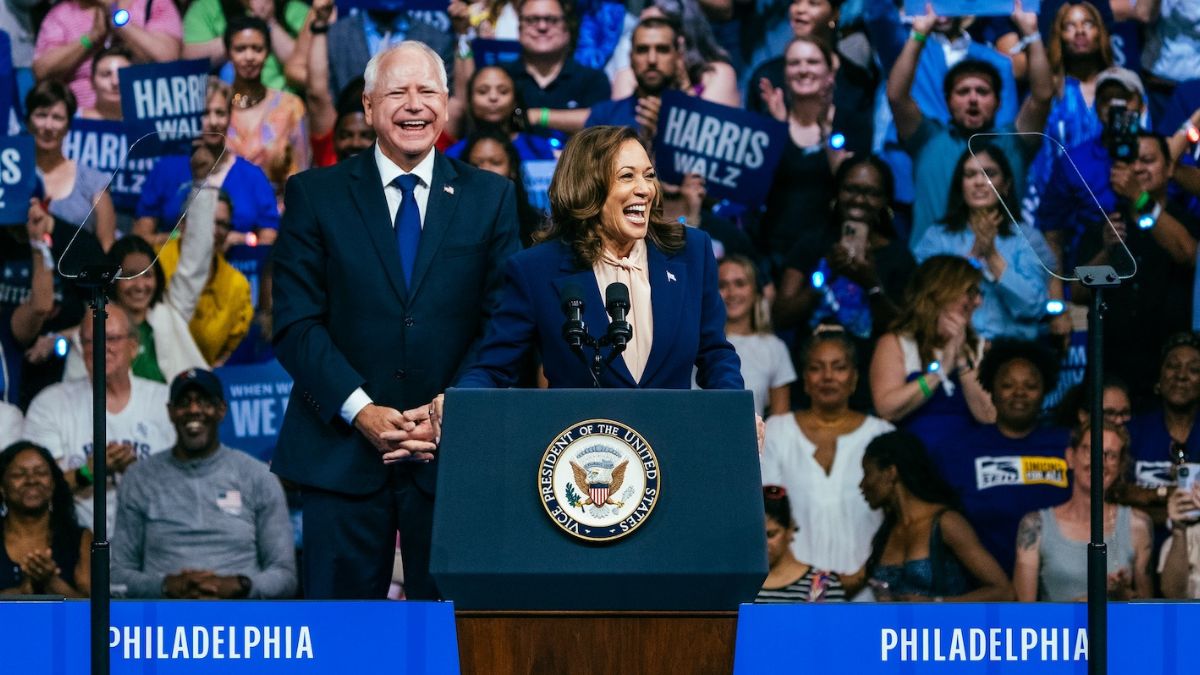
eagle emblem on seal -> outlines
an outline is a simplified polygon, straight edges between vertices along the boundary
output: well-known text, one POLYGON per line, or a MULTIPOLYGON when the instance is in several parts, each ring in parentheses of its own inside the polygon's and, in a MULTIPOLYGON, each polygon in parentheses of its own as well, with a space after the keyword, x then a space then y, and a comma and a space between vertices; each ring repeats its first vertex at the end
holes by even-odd
POLYGON ((602 465, 589 465, 585 468, 574 461, 570 462, 576 486, 586 495, 581 502, 583 506, 594 504, 600 506, 611 504, 620 508, 624 504, 615 497, 624 483, 628 460, 626 460, 611 469, 602 465))

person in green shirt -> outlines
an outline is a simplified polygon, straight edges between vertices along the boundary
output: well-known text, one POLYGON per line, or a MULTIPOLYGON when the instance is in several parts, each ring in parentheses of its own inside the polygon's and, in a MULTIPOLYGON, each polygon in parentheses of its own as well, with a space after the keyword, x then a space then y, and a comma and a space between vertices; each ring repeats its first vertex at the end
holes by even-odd
POLYGON ((282 64, 290 57, 295 46, 295 39, 303 26, 309 7, 300 0, 196 0, 188 7, 183 20, 184 45, 182 54, 185 59, 208 58, 214 68, 222 66, 228 61, 223 38, 229 19, 246 15, 258 16, 269 25, 272 51, 263 66, 262 83, 270 89, 288 89, 282 64))

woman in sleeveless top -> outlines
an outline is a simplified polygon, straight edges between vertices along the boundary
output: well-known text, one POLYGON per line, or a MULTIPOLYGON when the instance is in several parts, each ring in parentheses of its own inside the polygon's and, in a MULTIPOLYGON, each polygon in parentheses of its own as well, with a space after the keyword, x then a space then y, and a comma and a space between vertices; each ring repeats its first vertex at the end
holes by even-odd
POLYGON ((846 601, 846 592, 841 577, 835 573, 821 570, 796 558, 791 549, 791 542, 797 528, 786 489, 776 485, 764 485, 763 491, 769 572, 755 600, 756 603, 835 602, 846 601))
MULTIPOLYGON (((1018 530, 1016 562, 1013 578, 1018 600, 1064 602, 1085 600, 1087 593, 1087 548, 1090 537, 1090 462, 1091 442, 1088 426, 1081 426, 1075 432, 1066 455, 1068 466, 1073 472, 1072 497, 1062 505, 1029 513, 1023 519, 1018 530)), ((1106 500, 1104 507, 1105 541, 1108 546, 1108 597, 1116 601, 1151 597, 1153 591, 1150 570, 1152 522, 1144 512, 1125 506, 1119 506, 1106 500)), ((1103 456, 1104 487, 1107 492, 1118 477, 1122 460, 1128 450, 1129 436, 1125 429, 1105 421, 1103 456)))
POLYGON ((957 509, 957 498, 950 487, 941 479, 918 438, 911 433, 896 431, 880 435, 868 445, 862 462, 864 474, 860 488, 869 504, 884 511, 884 521, 875 535, 866 570, 877 599, 885 601, 1001 601, 1013 598, 1012 587, 1000 566, 982 546, 970 525, 957 509))

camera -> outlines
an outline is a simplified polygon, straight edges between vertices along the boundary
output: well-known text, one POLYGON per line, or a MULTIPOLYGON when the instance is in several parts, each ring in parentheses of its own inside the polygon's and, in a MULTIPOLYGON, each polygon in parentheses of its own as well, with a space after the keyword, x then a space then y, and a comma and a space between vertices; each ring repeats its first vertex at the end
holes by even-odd
POLYGON ((1106 146, 1110 157, 1113 161, 1132 162, 1138 153, 1138 137, 1140 116, 1137 111, 1129 110, 1127 102, 1119 99, 1111 102, 1108 112, 1108 118, 1105 130, 1106 146))

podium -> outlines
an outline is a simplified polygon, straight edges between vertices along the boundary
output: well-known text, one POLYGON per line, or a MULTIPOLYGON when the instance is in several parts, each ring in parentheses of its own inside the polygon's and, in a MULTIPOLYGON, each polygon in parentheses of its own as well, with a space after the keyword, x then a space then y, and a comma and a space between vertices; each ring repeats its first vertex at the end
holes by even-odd
POLYGON ((451 390, 447 393, 430 568, 442 594, 458 608, 463 673, 486 671, 472 668, 476 655, 487 672, 544 672, 552 664, 608 664, 629 672, 730 672, 737 605, 753 599, 767 573, 760 475, 751 394, 744 391, 604 390, 451 390), (629 445, 634 455, 617 455, 614 446, 629 445), (599 522, 607 512, 620 521, 599 522))

